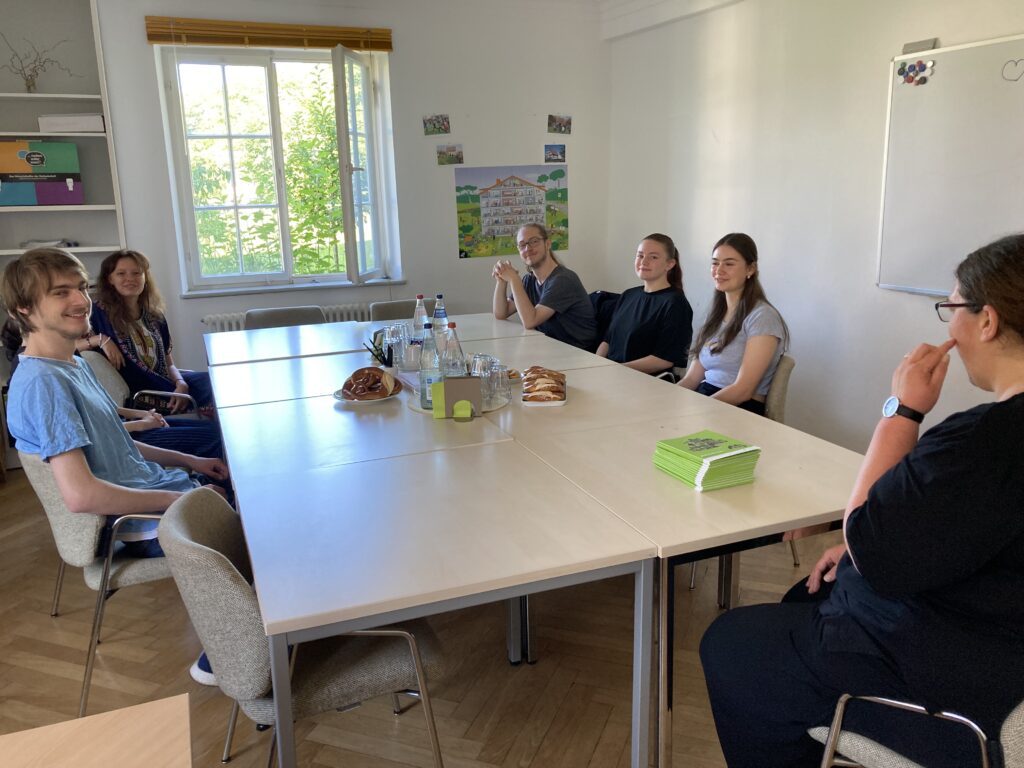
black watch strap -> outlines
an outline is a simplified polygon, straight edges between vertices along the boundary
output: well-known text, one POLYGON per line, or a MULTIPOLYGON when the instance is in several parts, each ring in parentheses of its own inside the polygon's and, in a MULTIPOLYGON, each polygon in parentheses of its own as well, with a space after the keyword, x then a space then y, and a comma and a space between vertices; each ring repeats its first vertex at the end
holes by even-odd
POLYGON ((901 403, 897 407, 895 413, 897 415, 905 417, 920 424, 923 422, 925 416, 924 414, 901 403))

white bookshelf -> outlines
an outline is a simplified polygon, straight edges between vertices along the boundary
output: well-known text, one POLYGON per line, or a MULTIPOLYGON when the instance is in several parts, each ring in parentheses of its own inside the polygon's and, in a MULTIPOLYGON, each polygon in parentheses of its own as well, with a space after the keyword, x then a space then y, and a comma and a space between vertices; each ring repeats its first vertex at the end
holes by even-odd
POLYGON ((90 6, 92 29, 82 28, 82 35, 92 34, 92 49, 96 52, 91 61, 74 63, 76 67, 96 67, 89 75, 98 75, 99 93, 23 93, 10 91, 0 92, 0 142, 18 140, 41 141, 70 141, 77 147, 85 200, 83 205, 25 206, 0 206, 0 268, 10 258, 23 253, 22 242, 65 240, 81 244, 67 250, 93 260, 85 266, 95 273, 100 258, 125 246, 125 236, 105 79, 96 8, 94 0, 72 0, 90 6), (39 130, 38 117, 44 114, 78 114, 104 114, 107 131, 101 132, 43 132, 39 130))

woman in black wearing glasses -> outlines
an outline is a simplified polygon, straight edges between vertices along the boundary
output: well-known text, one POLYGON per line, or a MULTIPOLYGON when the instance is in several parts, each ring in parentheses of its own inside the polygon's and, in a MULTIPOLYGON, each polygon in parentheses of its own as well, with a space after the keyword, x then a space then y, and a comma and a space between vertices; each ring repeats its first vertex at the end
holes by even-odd
MULTIPOLYGON (((729 766, 818 766, 823 748, 806 735, 806 728, 828 724, 840 694, 870 695, 916 703, 931 711, 952 710, 978 723, 990 739, 998 737, 1001 722, 1024 698, 1024 455, 1021 451, 1024 412, 1024 234, 995 241, 968 256, 956 269, 957 284, 949 300, 935 306, 951 337, 937 346, 922 344, 905 356, 892 377, 892 396, 885 403, 847 507, 844 522, 845 543, 826 551, 805 583, 795 586, 780 604, 743 607, 719 616, 701 642, 701 656, 722 748, 729 766), (954 346, 974 386, 994 394, 994 401, 952 415, 919 438, 919 423, 937 402, 954 346)), ((962 725, 857 701, 848 711, 843 730, 861 733, 929 768, 979 765, 976 737, 962 725)))

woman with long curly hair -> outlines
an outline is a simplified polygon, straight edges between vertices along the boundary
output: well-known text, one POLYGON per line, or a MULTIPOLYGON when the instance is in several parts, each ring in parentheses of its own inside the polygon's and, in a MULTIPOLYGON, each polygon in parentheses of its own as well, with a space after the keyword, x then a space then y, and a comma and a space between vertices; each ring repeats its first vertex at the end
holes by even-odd
MULTIPOLYGON (((86 339, 91 345, 95 338, 101 339, 98 347, 121 373, 132 394, 147 389, 191 395, 201 409, 210 410, 214 401, 208 373, 177 369, 172 356, 172 343, 164 311, 163 299, 151 277, 149 260, 140 252, 126 249, 115 252, 103 260, 97 282, 90 325, 97 334, 86 339)), ((187 409, 188 401, 184 398, 173 398, 169 410, 174 414, 187 409)))

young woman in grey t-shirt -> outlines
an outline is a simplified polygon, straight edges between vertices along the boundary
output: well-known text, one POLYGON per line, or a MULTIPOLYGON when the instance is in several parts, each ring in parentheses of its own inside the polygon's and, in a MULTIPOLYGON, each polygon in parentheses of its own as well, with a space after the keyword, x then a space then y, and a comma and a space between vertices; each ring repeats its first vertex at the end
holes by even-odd
POLYGON ((711 271, 716 290, 711 308, 690 352, 690 362, 685 376, 679 385, 762 415, 765 411, 765 399, 779 361, 788 345, 788 329, 780 314, 768 301, 758 278, 757 249, 753 239, 742 233, 730 233, 719 240, 712 252, 711 271))

